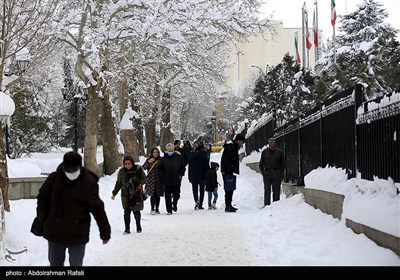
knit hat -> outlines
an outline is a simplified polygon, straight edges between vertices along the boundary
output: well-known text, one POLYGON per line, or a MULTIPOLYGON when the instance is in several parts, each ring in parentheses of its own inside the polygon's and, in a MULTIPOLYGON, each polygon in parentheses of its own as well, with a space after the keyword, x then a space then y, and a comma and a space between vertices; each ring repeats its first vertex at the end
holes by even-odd
POLYGON ((71 173, 75 172, 81 168, 82 166, 82 158, 80 154, 74 151, 71 151, 64 154, 63 161, 63 170, 66 172, 71 173))
POLYGON ((179 140, 175 140, 174 143, 174 145, 180 145, 181 143, 181 141, 179 140))

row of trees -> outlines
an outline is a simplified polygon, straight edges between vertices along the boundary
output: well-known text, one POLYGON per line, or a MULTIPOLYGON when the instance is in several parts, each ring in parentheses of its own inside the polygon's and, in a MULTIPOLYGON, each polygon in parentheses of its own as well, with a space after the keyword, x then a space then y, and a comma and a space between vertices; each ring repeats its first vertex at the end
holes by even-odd
POLYGON ((323 46, 322 57, 318 60, 314 69, 302 69, 288 53, 278 65, 266 67, 266 71, 256 79, 255 84, 250 85, 251 90, 244 102, 241 103, 240 110, 243 120, 246 116, 251 120, 257 120, 265 113, 277 111, 278 119, 284 122, 300 116, 313 107, 318 102, 322 102, 334 94, 350 87, 357 83, 365 84, 365 99, 367 100, 389 94, 395 91, 400 91, 400 45, 398 39, 399 31, 390 26, 385 20, 388 14, 377 0, 364 0, 355 11, 340 18, 339 35, 336 36, 336 64, 333 63, 333 41, 328 41, 327 45, 323 46))
MULTIPOLYGON (((97 172, 96 152, 99 142, 103 148, 105 174, 111 174, 119 167, 123 154, 132 154, 136 160, 144 151, 144 141, 149 149, 155 145, 157 137, 161 146, 174 140, 174 126, 182 134, 197 126, 203 119, 209 120, 213 110, 217 88, 225 82, 224 69, 228 66, 227 59, 230 44, 241 43, 253 34, 267 32, 270 27, 269 20, 260 20, 259 14, 261 1, 248 1, 226 0, 222 1, 194 0, 183 1, 91 0, 56 1, 50 0, 2 0, 0 4, 2 8, 1 21, 2 25, 1 38, 3 45, 1 56, 0 75, 15 62, 16 54, 23 48, 28 48, 31 58, 29 67, 24 74, 11 84, 0 83, 2 90, 7 92, 16 104, 16 112, 11 118, 11 142, 14 157, 27 152, 46 151, 55 146, 66 144, 66 139, 71 139, 71 102, 64 100, 60 89, 65 88, 69 91, 81 87, 88 89, 84 104, 85 117, 79 115, 80 127, 84 126, 84 165, 97 172)), ((7 168, 3 141, 0 141, 1 160, 0 171, 4 180, 4 190, 8 188, 7 168)))

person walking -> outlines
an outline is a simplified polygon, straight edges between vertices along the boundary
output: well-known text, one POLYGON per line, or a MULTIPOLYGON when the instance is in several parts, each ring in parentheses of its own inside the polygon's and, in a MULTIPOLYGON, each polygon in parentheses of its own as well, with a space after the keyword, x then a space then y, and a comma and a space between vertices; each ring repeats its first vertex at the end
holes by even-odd
POLYGON ((225 212, 236 212, 237 208, 232 206, 232 200, 234 191, 236 188, 236 178, 235 174, 239 175, 239 156, 238 151, 241 146, 245 141, 245 136, 241 134, 237 134, 234 140, 230 140, 225 143, 221 158, 221 171, 223 178, 224 187, 225 195, 225 212))
POLYGON ((156 214, 160 214, 159 208, 160 202, 160 197, 164 197, 164 191, 162 183, 160 176, 160 172, 159 170, 161 159, 160 154, 160 150, 156 147, 151 150, 151 153, 147 160, 144 162, 143 167, 144 170, 147 170, 147 179, 145 189, 145 193, 147 197, 150 197, 151 210, 150 214, 152 215, 156 214))
POLYGON ((211 165, 210 169, 206 172, 205 178, 206 190, 208 194, 208 210, 213 210, 217 209, 216 205, 218 198, 218 185, 219 185, 217 177, 217 172, 219 169, 219 164, 215 162, 211 162, 210 165, 211 165))
POLYGON ((208 154, 206 150, 204 150, 204 145, 200 144, 195 151, 189 154, 189 165, 188 169, 189 175, 189 181, 192 185, 192 191, 195 204, 194 210, 200 210, 204 209, 203 205, 205 190, 205 179, 206 173, 209 168, 209 161, 208 154))
POLYGON ((185 173, 185 167, 183 159, 181 155, 178 151, 174 151, 174 146, 171 142, 166 145, 166 150, 163 157, 161 158, 160 169, 160 174, 163 183, 165 195, 165 200, 167 215, 172 215, 172 211, 177 212, 178 207, 178 203, 180 196, 180 186, 182 178, 185 173))
POLYGON ((259 165, 260 171, 262 172, 264 185, 264 207, 271 204, 271 185, 272 187, 272 193, 273 201, 280 201, 281 186, 281 182, 283 177, 283 173, 285 168, 285 163, 284 154, 282 150, 277 147, 277 142, 276 138, 269 138, 267 148, 262 151, 260 160, 259 165))
POLYGON ((100 232, 100 238, 103 244, 107 244, 111 236, 111 228, 105 210, 104 204, 99 195, 99 177, 93 172, 82 166, 82 156, 73 150, 64 154, 62 163, 47 178, 42 185, 37 196, 37 217, 43 225, 43 237, 48 240, 48 259, 51 266, 64 266, 66 251, 68 248, 70 266, 82 266, 85 253, 85 249, 86 245, 89 241, 89 233, 91 221, 91 214, 96 221, 100 232))
POLYGON ((143 169, 139 164, 135 164, 134 160, 132 156, 126 155, 123 160, 123 167, 118 171, 117 178, 114 189, 113 189, 111 198, 113 201, 120 190, 121 190, 121 200, 122 206, 124 210, 124 218, 125 230, 123 235, 130 234, 131 213, 132 211, 136 222, 136 229, 138 233, 142 232, 141 221, 141 210, 143 210, 143 200, 145 199, 143 191, 143 186, 146 182, 147 177, 143 169))

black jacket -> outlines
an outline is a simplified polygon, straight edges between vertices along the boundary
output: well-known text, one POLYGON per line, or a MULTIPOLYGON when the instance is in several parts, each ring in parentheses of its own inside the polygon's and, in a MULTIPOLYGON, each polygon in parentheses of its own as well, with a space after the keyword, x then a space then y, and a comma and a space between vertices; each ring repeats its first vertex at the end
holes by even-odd
POLYGON ((206 172, 205 183, 206 187, 205 189, 207 192, 211 192, 215 191, 218 187, 218 182, 216 169, 216 165, 213 161, 211 164, 211 168, 206 172))
POLYGON ((175 186, 180 185, 181 179, 184 176, 185 172, 185 167, 183 159, 179 152, 175 151, 173 155, 172 156, 168 156, 165 151, 165 155, 161 158, 160 166, 160 170, 159 168, 161 180, 164 186, 175 186))
POLYGON ((70 181, 62 170, 62 164, 60 164, 55 172, 51 173, 40 188, 37 197, 37 216, 43 224, 43 237, 48 240, 53 242, 67 244, 86 244, 89 240, 89 233, 92 214, 98 225, 101 240, 110 240, 111 229, 107 218, 103 202, 99 196, 98 176, 84 167, 82 167, 80 176, 75 181, 70 181))
POLYGON ((239 156, 238 151, 240 147, 239 146, 236 142, 230 140, 224 144, 224 149, 221 158, 221 170, 222 174, 227 175, 239 174, 239 156))
POLYGON ((193 181, 204 180, 206 175, 207 170, 210 168, 209 163, 208 153, 205 151, 194 151, 189 154, 189 165, 188 169, 189 175, 189 182, 193 181))
POLYGON ((262 172, 269 169, 278 169, 282 171, 285 169, 285 164, 284 155, 283 151, 278 148, 277 148, 273 151, 269 150, 271 149, 265 148, 262 153, 259 164, 260 171, 262 172))

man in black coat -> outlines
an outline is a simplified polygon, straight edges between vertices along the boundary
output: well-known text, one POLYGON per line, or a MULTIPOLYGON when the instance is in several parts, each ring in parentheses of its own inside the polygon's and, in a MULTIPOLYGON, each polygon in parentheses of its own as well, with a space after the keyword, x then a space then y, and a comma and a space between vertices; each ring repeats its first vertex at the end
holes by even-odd
POLYGON ((273 201, 278 201, 280 198, 280 193, 281 183, 285 167, 284 152, 277 147, 277 142, 276 138, 270 138, 268 141, 268 145, 266 149, 263 150, 259 164, 260 171, 262 172, 264 185, 264 206, 270 205, 271 197, 271 185, 272 187, 273 201))
POLYGON ((185 173, 185 167, 183 158, 179 152, 174 150, 174 146, 171 142, 166 145, 166 150, 163 157, 161 158, 160 167, 160 176, 163 183, 164 188, 165 192, 165 198, 167 214, 171 215, 173 210, 176 213, 178 201, 180 197, 180 186, 182 178, 185 173))
POLYGON ((225 196, 225 212, 236 212, 237 208, 233 207, 232 204, 233 193, 236 188, 236 178, 235 174, 239 175, 239 156, 238 151, 245 142, 245 136, 241 134, 238 134, 233 141, 231 139, 225 143, 221 158, 221 171, 223 176, 225 196))
POLYGON ((85 250, 85 246, 89 239, 89 233, 92 214, 97 223, 100 233, 100 238, 104 244, 107 244, 110 238, 111 230, 103 202, 99 196, 98 176, 86 168, 82 166, 82 158, 79 153, 72 151, 66 153, 63 158, 63 162, 57 167, 56 171, 50 174, 41 187, 37 196, 37 216, 39 220, 43 225, 43 237, 48 240, 48 258, 51 266, 64 266, 66 248, 68 249, 70 266, 82 266, 85 250))

